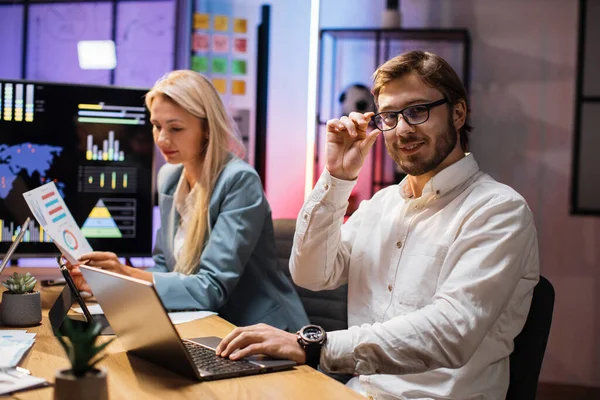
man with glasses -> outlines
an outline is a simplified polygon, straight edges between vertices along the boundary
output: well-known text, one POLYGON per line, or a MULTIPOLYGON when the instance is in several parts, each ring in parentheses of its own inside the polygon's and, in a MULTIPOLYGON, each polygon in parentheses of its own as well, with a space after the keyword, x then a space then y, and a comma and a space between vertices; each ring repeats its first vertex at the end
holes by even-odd
POLYGON ((538 248, 533 216, 524 199, 510 187, 499 183, 480 170, 474 156, 468 152, 468 102, 465 88, 455 72, 442 58, 428 52, 412 51, 389 60, 375 72, 373 90, 379 113, 354 114, 327 122, 327 167, 300 212, 290 262, 292 277, 297 284, 312 290, 327 290, 348 283, 348 330, 323 333, 313 326, 305 328, 295 335, 263 325, 237 329, 225 338, 218 349, 221 355, 237 358, 256 353, 263 353, 320 366, 326 372, 351 374, 350 387, 375 398, 432 399, 505 399, 509 381, 509 356, 513 348, 513 339, 521 330, 527 317, 533 290, 539 278, 538 248), (344 225, 343 220, 348 198, 369 150, 382 131, 388 152, 407 176, 401 183, 382 190, 363 203, 344 225))

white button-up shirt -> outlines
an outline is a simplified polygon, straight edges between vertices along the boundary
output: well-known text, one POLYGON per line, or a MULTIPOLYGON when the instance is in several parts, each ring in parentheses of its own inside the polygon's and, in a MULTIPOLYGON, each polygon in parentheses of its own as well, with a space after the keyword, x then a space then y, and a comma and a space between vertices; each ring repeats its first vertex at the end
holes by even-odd
POLYGON ((513 339, 522 329, 529 309, 533 289, 540 277, 537 238, 532 214, 525 201, 518 193, 481 172, 473 156, 469 155, 438 173, 426 184, 421 197, 414 198, 407 180, 376 193, 371 200, 364 202, 344 225, 343 220, 348 198, 355 182, 337 180, 325 171, 299 214, 290 264, 291 275, 298 285, 314 290, 332 289, 348 282, 348 330, 331 332, 321 354, 320 366, 326 371, 357 374, 348 385, 376 399, 505 399, 509 380, 509 356, 513 348, 513 339))

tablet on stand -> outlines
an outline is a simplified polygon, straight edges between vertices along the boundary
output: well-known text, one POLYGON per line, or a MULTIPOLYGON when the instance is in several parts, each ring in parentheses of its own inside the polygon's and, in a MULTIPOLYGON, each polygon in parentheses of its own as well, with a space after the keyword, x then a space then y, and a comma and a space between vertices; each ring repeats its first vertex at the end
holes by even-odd
POLYGON ((84 301, 71 276, 62 257, 58 256, 56 258, 63 276, 67 284, 66 284, 61 293, 49 311, 49 317, 52 328, 57 333, 60 329, 66 317, 69 318, 73 324, 83 324, 87 325, 93 321, 99 322, 103 327, 101 335, 115 335, 105 316, 101 314, 92 315, 84 301), (71 315, 67 316, 68 311, 76 301, 83 311, 83 315, 71 315))

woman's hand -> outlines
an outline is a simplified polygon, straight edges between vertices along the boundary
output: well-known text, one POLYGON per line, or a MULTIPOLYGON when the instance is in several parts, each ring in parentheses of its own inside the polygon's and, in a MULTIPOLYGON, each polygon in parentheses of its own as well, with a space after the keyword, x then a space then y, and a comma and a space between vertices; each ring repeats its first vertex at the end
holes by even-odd
POLYGON ((130 276, 132 268, 125 265, 121 264, 116 254, 111 252, 102 252, 97 251, 89 253, 83 255, 78 259, 82 264, 93 267, 98 268, 117 273, 128 276, 130 276))
POLYGON ((91 289, 87 283, 80 270, 78 267, 78 265, 74 266, 63 256, 66 263, 65 264, 77 288, 81 291, 92 293, 91 289))
POLYGON ((148 281, 149 282, 153 282, 153 277, 152 273, 144 271, 140 269, 121 264, 116 254, 111 252, 102 252, 96 251, 82 255, 79 259, 82 265, 93 267, 109 271, 131 277, 148 281))

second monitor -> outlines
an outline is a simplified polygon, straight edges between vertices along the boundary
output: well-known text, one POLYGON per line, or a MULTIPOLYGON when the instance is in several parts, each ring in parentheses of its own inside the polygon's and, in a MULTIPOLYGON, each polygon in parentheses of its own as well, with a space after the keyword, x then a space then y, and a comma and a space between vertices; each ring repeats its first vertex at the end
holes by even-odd
MULTIPOLYGON (((22 221, 30 213, 22 198, 23 193, 50 181, 54 181, 75 219, 94 249, 114 252, 121 256, 148 256, 152 249, 153 164, 154 145, 149 115, 143 103, 146 90, 103 86, 58 84, 23 81, 0 81, 0 132, 2 136, 0 147, 0 252, 6 251, 18 229, 18 221, 22 221)), ((45 232, 33 220, 16 254, 23 256, 42 256, 56 254, 56 249, 45 232)), ((53 208, 52 198, 48 198, 46 205, 57 219, 62 216, 61 210, 53 208)))

